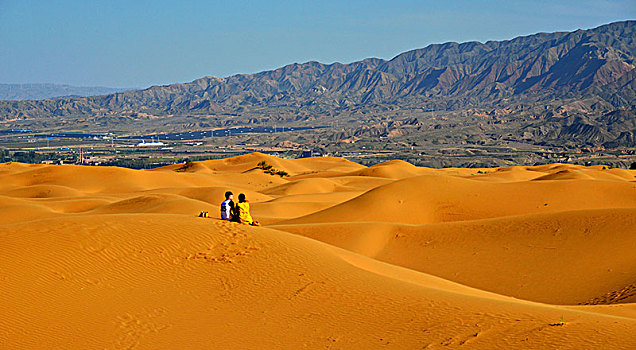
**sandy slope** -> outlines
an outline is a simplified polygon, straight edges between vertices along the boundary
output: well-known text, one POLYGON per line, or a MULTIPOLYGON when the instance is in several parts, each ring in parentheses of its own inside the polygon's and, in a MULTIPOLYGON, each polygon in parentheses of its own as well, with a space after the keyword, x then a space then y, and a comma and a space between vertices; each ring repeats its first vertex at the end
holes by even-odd
MULTIPOLYGON (((327 223, 300 225, 278 225, 273 228, 311 237, 380 260, 438 276, 478 288, 523 299, 555 304, 575 304, 587 302, 599 296, 623 289, 636 281, 636 209, 602 209, 526 215, 489 219, 425 225, 412 225, 381 223, 327 223)), ((636 293, 625 296, 624 302, 636 302, 636 293)))
POLYGON ((572 210, 614 208, 636 208, 636 183, 625 181, 616 182, 587 180, 552 181, 488 182, 443 175, 425 175, 411 177, 375 188, 360 196, 330 209, 290 221, 289 223, 302 223, 375 221, 417 224, 470 220, 528 214, 551 213, 572 210))
POLYGON ((156 349, 191 348, 440 348, 445 347, 492 348, 636 348, 636 171, 557 164, 544 166, 483 169, 425 169, 398 160, 367 168, 339 158, 281 159, 256 153, 239 157, 197 163, 185 169, 182 164, 146 171, 112 168, 10 164, 0 164, 0 347, 9 349, 58 348, 156 349), (253 215, 268 226, 257 228, 195 217, 203 209, 217 216, 224 191, 244 192, 252 202, 253 215), (255 166, 263 160, 292 176, 284 178, 265 174, 255 166))

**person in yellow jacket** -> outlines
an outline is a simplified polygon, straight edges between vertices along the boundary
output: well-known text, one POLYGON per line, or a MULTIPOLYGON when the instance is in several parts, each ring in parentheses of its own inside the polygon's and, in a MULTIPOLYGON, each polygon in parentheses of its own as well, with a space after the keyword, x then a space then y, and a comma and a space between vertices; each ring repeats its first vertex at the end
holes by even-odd
POLYGON ((246 199, 245 194, 241 193, 238 197, 239 201, 236 205, 236 209, 238 212, 239 223, 246 224, 255 226, 259 226, 259 223, 252 218, 250 212, 250 207, 249 203, 246 199))

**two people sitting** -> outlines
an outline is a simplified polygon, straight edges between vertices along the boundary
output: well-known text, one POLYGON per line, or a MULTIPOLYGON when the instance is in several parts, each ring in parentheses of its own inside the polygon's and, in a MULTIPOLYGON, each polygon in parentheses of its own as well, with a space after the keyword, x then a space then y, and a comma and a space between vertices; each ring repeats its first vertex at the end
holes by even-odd
POLYGON ((223 220, 241 223, 250 225, 255 226, 261 225, 251 217, 250 211, 250 207, 249 203, 246 199, 245 194, 241 193, 238 197, 239 202, 234 204, 233 198, 233 194, 230 190, 225 193, 225 200, 221 204, 221 219, 223 220))

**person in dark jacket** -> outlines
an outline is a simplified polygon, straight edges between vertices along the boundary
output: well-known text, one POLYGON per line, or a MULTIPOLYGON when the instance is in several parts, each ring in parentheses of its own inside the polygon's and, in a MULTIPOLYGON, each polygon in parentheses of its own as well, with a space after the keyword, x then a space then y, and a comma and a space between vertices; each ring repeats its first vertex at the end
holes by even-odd
POLYGON ((222 220, 231 221, 235 221, 235 216, 235 205, 233 201, 233 194, 231 191, 227 191, 226 193, 225 191, 225 199, 221 204, 221 218, 222 220))

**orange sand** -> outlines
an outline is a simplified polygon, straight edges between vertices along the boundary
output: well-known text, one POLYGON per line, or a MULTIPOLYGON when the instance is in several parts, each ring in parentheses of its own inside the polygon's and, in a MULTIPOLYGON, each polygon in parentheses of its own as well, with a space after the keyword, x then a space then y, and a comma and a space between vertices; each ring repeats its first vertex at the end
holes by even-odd
POLYGON ((397 160, 367 167, 337 158, 281 159, 257 153, 228 159, 200 162, 186 169, 179 165, 144 171, 115 168, 0 163, 0 349, 129 349, 400 348, 423 348, 636 349, 636 171, 560 164, 486 169, 426 169, 397 160), (219 205, 227 189, 245 193, 252 204, 252 215, 265 226, 250 227, 218 220, 219 205), (262 160, 291 175, 285 178, 269 175, 254 167, 262 160), (212 218, 195 217, 202 210, 210 211, 212 218))

